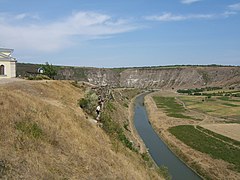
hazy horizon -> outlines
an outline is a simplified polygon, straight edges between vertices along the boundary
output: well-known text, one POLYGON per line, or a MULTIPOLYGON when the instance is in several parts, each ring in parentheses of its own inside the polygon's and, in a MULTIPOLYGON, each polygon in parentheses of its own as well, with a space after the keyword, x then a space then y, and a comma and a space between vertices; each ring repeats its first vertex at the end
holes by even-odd
MULTIPOLYGON (((190 66, 197 67, 240 67, 240 65, 231 65, 215 64, 194 64, 196 65, 190 64, 185 64, 187 65, 181 64, 174 64, 154 66, 129 66, 113 67, 102 67, 86 66, 70 65, 57 64, 53 64, 48 62, 46 62, 54 66, 72 67, 87 68, 102 68, 111 69, 132 68, 150 68, 167 67, 192 67, 190 66)), ((28 62, 18 62, 16 63, 29 64, 44 65, 47 63, 34 63, 28 62)))

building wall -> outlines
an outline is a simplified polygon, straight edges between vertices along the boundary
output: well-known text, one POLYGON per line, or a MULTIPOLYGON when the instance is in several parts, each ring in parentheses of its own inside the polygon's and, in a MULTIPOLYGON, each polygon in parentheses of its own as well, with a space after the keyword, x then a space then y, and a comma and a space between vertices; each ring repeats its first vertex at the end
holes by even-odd
POLYGON ((10 62, 11 69, 10 72, 11 70, 11 75, 9 76, 14 77, 16 77, 16 62, 10 62))
POLYGON ((0 75, 0 78, 7 78, 16 77, 16 62, 13 62, 1 60, 0 62, 0 66, 3 65, 4 65, 4 75, 0 75))

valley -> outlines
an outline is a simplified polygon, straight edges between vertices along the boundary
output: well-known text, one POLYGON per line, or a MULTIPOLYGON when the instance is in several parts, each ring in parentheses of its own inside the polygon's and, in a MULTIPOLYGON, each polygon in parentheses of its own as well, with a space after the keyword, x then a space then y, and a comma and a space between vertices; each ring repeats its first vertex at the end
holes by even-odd
POLYGON ((205 178, 208 179, 222 179, 227 176, 231 179, 238 179, 239 175, 239 161, 238 155, 240 152, 240 139, 238 138, 240 134, 239 117, 240 108, 239 103, 239 97, 213 96, 209 98, 206 96, 179 94, 172 91, 162 91, 150 94, 145 98, 145 102, 150 120, 155 130, 159 135, 172 150, 176 154, 185 162, 205 178))
POLYGON ((205 179, 222 179, 227 176, 231 179, 236 179, 240 176, 239 167, 240 113, 240 101, 239 97, 240 87, 240 67, 234 67, 159 67, 107 69, 99 68, 57 67, 58 71, 55 80, 24 80, 41 65, 17 64, 17 74, 22 78, 0 82, 1 103, 1 118, 3 127, 1 131, 1 154, 0 158, 1 166, 1 177, 22 177, 61 178, 67 177, 74 178, 99 177, 133 179, 167 179, 171 176, 165 167, 158 167, 153 161, 145 145, 136 130, 133 122, 135 101, 136 96, 146 91, 151 93, 146 96, 143 104, 146 108, 150 122, 156 132, 172 151, 189 167, 205 179), (96 125, 95 119, 95 108, 99 94, 104 98, 104 104, 101 116, 101 126, 96 125), (67 166, 62 166, 60 162, 66 162, 67 166), (35 173, 37 168, 42 175, 35 173), (94 164, 99 163, 100 167, 94 164), (77 168, 81 163, 82 167, 77 168), (76 161, 72 161, 74 156, 76 161), (37 161, 39 165, 33 163, 37 161))

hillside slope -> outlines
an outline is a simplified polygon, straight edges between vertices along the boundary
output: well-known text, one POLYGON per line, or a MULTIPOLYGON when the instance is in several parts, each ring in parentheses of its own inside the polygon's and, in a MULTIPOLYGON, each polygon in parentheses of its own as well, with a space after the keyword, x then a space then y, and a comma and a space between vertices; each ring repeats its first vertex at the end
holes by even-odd
POLYGON ((154 169, 149 169, 139 155, 123 147, 116 152, 108 136, 103 130, 90 122, 86 117, 82 109, 77 106, 77 100, 84 96, 81 89, 75 87, 66 81, 22 81, 0 85, 0 120, 1 124, 0 135, 0 178, 13 179, 162 179, 154 169))

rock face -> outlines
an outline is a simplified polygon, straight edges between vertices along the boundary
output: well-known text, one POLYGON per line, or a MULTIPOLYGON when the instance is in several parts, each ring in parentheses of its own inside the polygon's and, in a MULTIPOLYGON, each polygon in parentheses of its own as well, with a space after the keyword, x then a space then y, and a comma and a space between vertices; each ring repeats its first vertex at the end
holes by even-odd
POLYGON ((239 85, 240 81, 240 67, 194 67, 188 68, 172 68, 150 69, 128 69, 122 72, 120 78, 120 86, 125 87, 153 88, 165 88, 186 87, 184 88, 190 87, 213 86, 235 86, 239 85))
POLYGON ((76 68, 70 67, 66 67, 58 70, 57 80, 58 79, 77 80, 86 81, 93 84, 103 86, 110 85, 115 87, 119 86, 120 82, 119 83, 120 78, 120 74, 110 69, 96 68, 84 68, 74 67, 76 68))
POLYGON ((203 77, 196 72, 195 70, 191 69, 183 69, 180 68, 176 69, 152 69, 140 70, 142 69, 136 70, 128 70, 123 73, 121 77, 121 86, 132 87, 136 87, 145 88, 149 87, 154 88, 171 87, 176 86, 182 86, 188 84, 195 84, 200 83, 204 85, 203 77))
MULTIPOLYGON (((234 66, 188 66, 181 66, 177 67, 173 67, 135 68, 123 68, 119 69, 99 68, 72 67, 58 67, 58 74, 56 79, 64 79, 82 81, 86 81, 96 85, 104 86, 108 85, 114 87, 126 87, 149 88, 189 88, 207 86, 240 86, 240 66, 232 67, 234 66)), ((24 69, 29 68, 29 63, 27 66, 24 64, 17 64, 17 73, 24 75, 24 69)))
POLYGON ((116 87, 155 88, 187 88, 209 86, 240 86, 240 67, 186 67, 184 68, 158 68, 160 69, 152 68, 142 68, 126 69, 120 72, 116 72, 110 69, 94 69, 86 71, 86 80, 91 83, 98 85, 108 85, 116 87))
POLYGON ((105 86, 109 85, 113 87, 118 87, 120 83, 120 74, 110 69, 100 69, 96 68, 94 69, 89 69, 86 73, 87 81, 93 84, 99 85, 101 86, 105 86))

